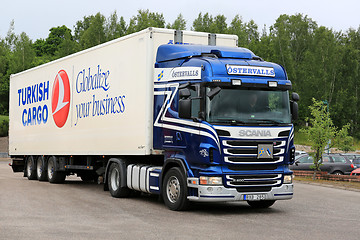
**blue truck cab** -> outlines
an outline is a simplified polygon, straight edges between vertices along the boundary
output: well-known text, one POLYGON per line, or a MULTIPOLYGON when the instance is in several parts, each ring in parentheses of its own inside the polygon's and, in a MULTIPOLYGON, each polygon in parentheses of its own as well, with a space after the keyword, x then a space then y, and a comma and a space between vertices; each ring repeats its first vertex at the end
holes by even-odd
POLYGON ((189 201, 210 202, 233 201, 247 201, 252 207, 269 207, 277 200, 291 199, 293 195, 292 173, 288 166, 294 162, 295 153, 293 120, 297 118, 297 105, 298 95, 293 92, 291 100, 288 93, 292 86, 283 67, 277 64, 264 61, 249 50, 244 48, 201 45, 169 44, 158 47, 154 75, 154 112, 153 147, 164 154, 165 159, 162 169, 163 174, 160 186, 165 203, 170 209, 180 210, 186 207, 189 201))

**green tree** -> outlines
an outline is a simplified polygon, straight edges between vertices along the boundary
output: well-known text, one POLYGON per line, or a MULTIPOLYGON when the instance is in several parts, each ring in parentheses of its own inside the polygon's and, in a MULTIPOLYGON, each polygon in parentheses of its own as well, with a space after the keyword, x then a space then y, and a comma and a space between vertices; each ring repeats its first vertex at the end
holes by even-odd
POLYGON ((7 115, 8 113, 8 106, 9 86, 9 80, 7 72, 8 72, 9 64, 9 58, 10 50, 6 44, 5 40, 1 39, 0 40, 0 115, 7 115))
POLYGON ((33 46, 32 46, 35 52, 36 56, 41 57, 39 56, 43 56, 47 54, 46 49, 46 42, 45 40, 40 38, 41 39, 37 39, 33 44, 33 46))
POLYGON ((172 24, 168 23, 166 26, 166 28, 171 29, 182 30, 186 30, 186 21, 183 17, 181 13, 177 16, 177 18, 172 24))
POLYGON ((252 46, 250 45, 256 45, 259 40, 259 36, 258 27, 256 23, 252 20, 251 20, 244 26, 246 26, 247 40, 248 45, 251 49, 252 46))
POLYGON ((238 36, 238 45, 242 47, 243 47, 247 46, 248 42, 248 37, 246 29, 246 25, 243 21, 241 16, 237 14, 231 22, 228 30, 229 34, 233 34, 238 36))
POLYGON ((77 21, 75 25, 74 26, 74 39, 76 42, 80 43, 80 40, 85 31, 90 27, 91 18, 93 18, 93 15, 89 15, 91 16, 84 16, 82 20, 77 21))
MULTIPOLYGON (((359 111, 360 99, 360 25, 357 30, 349 29, 343 39, 342 45, 343 45, 345 49, 345 53, 342 60, 341 77, 344 77, 347 82, 348 89, 349 89, 348 93, 351 97, 345 105, 345 109, 348 104, 351 104, 351 107, 347 109, 347 112, 350 112, 350 119, 352 126, 350 130, 351 134, 360 139, 360 115, 359 111)), ((334 121, 337 123, 341 122, 340 116, 334 121)))
POLYGON ((163 14, 150 12, 147 8, 147 10, 139 10, 137 15, 131 18, 130 21, 129 26, 127 30, 127 34, 128 34, 140 31, 149 27, 152 27, 165 28, 165 20, 163 14))
POLYGON ((5 38, 6 45, 11 49, 9 50, 13 50, 14 45, 17 38, 17 37, 14 31, 15 27, 15 23, 13 19, 10 23, 9 29, 7 33, 7 36, 5 38))
POLYGON ((302 100, 304 104, 301 108, 301 115, 309 115, 309 109, 304 109, 304 106, 308 106, 312 103, 311 96, 316 96, 320 99, 326 99, 329 103, 331 110, 333 119, 336 118, 337 113, 333 110, 332 106, 334 106, 334 97, 336 97, 336 93, 334 91, 335 84, 339 81, 339 69, 342 60, 341 57, 343 54, 341 50, 341 46, 338 44, 339 40, 337 33, 330 29, 324 27, 320 27, 315 29, 313 34, 312 41, 309 42, 302 61, 298 63, 298 70, 297 68, 298 75, 302 75, 302 79, 299 79, 296 88, 302 96, 302 100), (323 86, 320 89, 319 86, 323 86))
POLYGON ((31 67, 33 67, 33 61, 35 57, 35 52, 33 48, 32 47, 32 42, 28 36, 23 32, 17 38, 14 43, 14 49, 11 55, 10 56, 10 62, 9 69, 10 73, 15 73, 26 70, 27 69, 31 67))
POLYGON ((118 18, 116 10, 115 12, 111 14, 107 21, 106 27, 105 30, 106 34, 106 38, 108 41, 111 40, 124 36, 126 34, 127 28, 126 23, 123 17, 118 18))
POLYGON ((3 39, 0 38, 0 115, 8 115, 9 92, 9 78, 11 73, 10 68, 11 59, 12 53, 15 47, 15 43, 18 37, 14 34, 14 20, 12 20, 10 24, 9 29, 5 38, 3 39))
POLYGON ((106 17, 99 12, 96 15, 84 16, 83 20, 77 21, 74 27, 74 35, 73 40, 80 44, 81 49, 86 49, 97 45, 103 43, 107 41, 106 30, 107 26, 106 25, 106 17))
POLYGON ((192 30, 195 31, 201 32, 220 33, 227 33, 228 29, 226 21, 226 17, 223 15, 218 15, 214 17, 208 13, 205 13, 203 16, 201 12, 200 12, 198 16, 193 22, 192 30))
POLYGON ((327 107, 322 101, 318 101, 313 98, 313 105, 309 106, 311 114, 311 118, 309 119, 310 123, 310 127, 300 130, 307 135, 308 140, 311 145, 311 147, 314 152, 310 153, 313 157, 314 160, 312 168, 314 169, 314 173, 313 177, 314 181, 316 176, 317 171, 320 171, 320 168, 322 160, 322 156, 326 146, 330 140, 334 138, 336 133, 336 130, 330 117, 330 113, 327 109, 327 107))
POLYGON ((310 111, 305 107, 311 104, 311 98, 318 95, 307 94, 309 89, 304 74, 307 73, 309 66, 304 67, 306 53, 308 52, 309 47, 313 46, 314 32, 317 28, 316 22, 306 16, 299 14, 289 16, 283 13, 276 21, 274 25, 270 27, 270 31, 271 45, 273 49, 273 55, 270 60, 282 65, 286 70, 289 78, 292 82, 294 91, 298 92, 301 95, 304 102, 299 107, 299 113, 300 119, 304 120, 306 116, 310 116, 310 111))
POLYGON ((94 16, 91 16, 89 24, 89 28, 85 29, 80 38, 80 44, 84 50, 85 49, 86 49, 100 44, 106 42, 106 38, 105 29, 106 19, 102 14, 98 13, 94 16))
POLYGON ((56 52, 55 53, 56 58, 64 57, 74 53, 78 51, 80 47, 79 46, 73 39, 73 36, 72 36, 70 31, 66 31, 64 35, 64 37, 62 41, 57 48, 56 52))
POLYGON ((210 32, 212 31, 211 27, 213 23, 213 17, 207 13, 204 14, 204 17, 201 12, 200 12, 197 18, 193 21, 193 25, 191 29, 194 31, 203 32, 210 32))
POLYGON ((54 27, 50 29, 50 32, 46 40, 45 41, 44 47, 45 53, 50 55, 53 56, 54 56, 56 51, 58 51, 58 49, 61 44, 65 39, 66 37, 71 39, 71 30, 64 25, 60 27, 54 27))
POLYGON ((338 131, 335 141, 335 144, 339 150, 343 151, 346 153, 350 151, 354 151, 355 149, 353 145, 353 137, 349 136, 349 134, 350 124, 345 124, 340 131, 338 131))
POLYGON ((210 31, 213 33, 215 33, 226 34, 228 31, 228 27, 226 21, 226 17, 223 15, 217 15, 213 20, 210 31))
POLYGON ((273 44, 271 40, 271 38, 268 34, 266 28, 266 26, 264 26, 259 40, 255 40, 254 42, 250 43, 250 48, 254 53, 258 55, 266 61, 271 61, 274 55, 274 51, 273 44))

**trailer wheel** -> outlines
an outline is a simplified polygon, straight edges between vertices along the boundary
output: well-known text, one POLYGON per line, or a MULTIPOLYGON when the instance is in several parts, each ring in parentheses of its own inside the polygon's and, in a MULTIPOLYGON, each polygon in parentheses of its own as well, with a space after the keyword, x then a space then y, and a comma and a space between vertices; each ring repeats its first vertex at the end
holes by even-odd
POLYGON ((40 181, 44 181, 47 180, 47 168, 45 158, 43 156, 39 156, 37 159, 36 170, 37 179, 40 181))
POLYGON ((130 193, 130 189, 129 189, 126 187, 121 187, 122 183, 121 182, 121 175, 123 171, 118 163, 112 163, 110 166, 109 170, 108 179, 108 187, 110 192, 113 197, 118 198, 128 197, 130 193))
POLYGON ((184 175, 178 167, 171 168, 166 174, 163 181, 162 192, 163 199, 165 204, 169 209, 177 211, 186 210, 190 204, 187 198, 187 187, 186 180, 184 175))
POLYGON ((27 156, 26 165, 26 175, 29 180, 33 180, 37 179, 36 172, 36 164, 35 160, 33 156, 29 156, 28 158, 27 156))
POLYGON ((53 157, 53 156, 49 158, 47 165, 47 177, 49 182, 52 183, 62 183, 64 182, 66 177, 66 173, 64 172, 56 171, 56 157, 53 157))
POLYGON ((260 209, 261 208, 268 208, 274 204, 275 202, 275 200, 264 200, 260 201, 247 201, 247 202, 251 207, 260 209))

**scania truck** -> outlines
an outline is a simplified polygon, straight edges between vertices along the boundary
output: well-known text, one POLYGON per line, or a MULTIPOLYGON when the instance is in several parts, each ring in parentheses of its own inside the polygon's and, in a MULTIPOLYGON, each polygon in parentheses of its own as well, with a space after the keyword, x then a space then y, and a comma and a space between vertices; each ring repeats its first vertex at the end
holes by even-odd
POLYGON ((63 183, 68 175, 75 175, 86 181, 98 181, 114 197, 126 197, 135 192, 160 195, 168 209, 181 210, 188 208, 190 202, 212 202, 245 201, 252 207, 269 207, 277 200, 291 199, 293 195, 292 173, 288 165, 293 163, 295 154, 293 120, 297 118, 299 95, 290 92, 292 86, 283 67, 263 60, 248 49, 237 47, 237 36, 153 28, 140 31, 11 76, 10 84, 9 151, 13 172, 23 172, 27 179, 63 183))

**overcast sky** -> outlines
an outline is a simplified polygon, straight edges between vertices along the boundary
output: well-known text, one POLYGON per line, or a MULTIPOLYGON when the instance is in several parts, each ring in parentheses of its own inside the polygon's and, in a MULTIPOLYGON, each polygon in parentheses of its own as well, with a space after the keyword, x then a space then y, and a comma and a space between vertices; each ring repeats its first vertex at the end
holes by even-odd
POLYGON ((339 31, 345 31, 350 28, 357 29, 360 24, 360 0, 354 0, 253 0, 182 0, 178 1, 150 0, 60 0, 0 0, 1 11, 0 12, 0 37, 4 38, 9 28, 11 20, 15 20, 15 33, 18 34, 24 31, 34 41, 39 38, 47 38, 50 28, 65 25, 72 30, 77 20, 82 20, 84 16, 93 15, 100 11, 107 19, 116 9, 118 16, 123 16, 127 24, 131 17, 136 15, 139 9, 148 9, 152 12, 163 13, 166 22, 173 22, 179 13, 182 13, 187 22, 188 29, 189 31, 193 21, 200 12, 205 13, 207 12, 214 16, 221 14, 225 15, 229 24, 236 14, 240 14, 245 22, 253 19, 258 26, 260 31, 266 23, 268 29, 282 13, 290 15, 300 13, 307 15, 320 25, 339 31))

